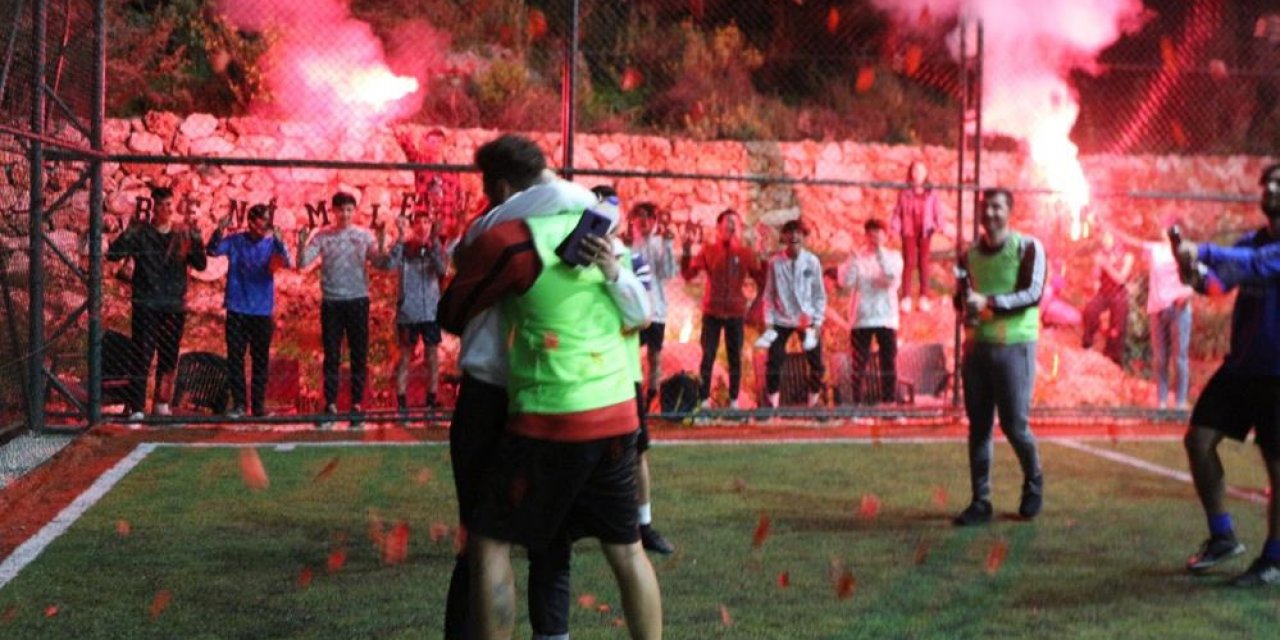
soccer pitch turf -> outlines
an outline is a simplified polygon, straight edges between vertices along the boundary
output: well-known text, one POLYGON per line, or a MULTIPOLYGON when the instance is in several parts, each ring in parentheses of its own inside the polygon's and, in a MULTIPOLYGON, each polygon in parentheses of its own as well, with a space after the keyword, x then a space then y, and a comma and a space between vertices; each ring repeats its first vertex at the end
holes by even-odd
MULTIPOLYGON (((666 638, 1127 637, 1175 638, 1273 637, 1280 613, 1274 591, 1225 588, 1225 578, 1243 570, 1264 536, 1264 470, 1253 447, 1225 442, 1222 453, 1231 485, 1244 488, 1229 503, 1250 553, 1207 577, 1189 576, 1181 565, 1205 535, 1204 519, 1183 474, 1186 464, 1179 441, 1042 441, 1047 496, 1045 513, 1032 523, 1015 520, 1020 476, 1008 444, 997 442, 994 501, 1000 518, 990 526, 957 530, 948 520, 969 498, 963 442, 832 442, 658 446, 652 452, 655 524, 679 549, 672 557, 653 556, 663 595, 666 638)), ((65 530, 34 556, 30 545, 0 564, 0 638, 159 638, 440 638, 457 519, 446 446, 345 444, 266 445, 256 448, 271 483, 263 491, 246 488, 240 446, 144 446, 98 483, 105 493, 77 517, 51 525, 65 530)), ((623 637, 619 596, 595 542, 575 546, 570 633, 577 640, 623 637)), ((516 638, 529 636, 522 594, 516 638)), ((521 595, 526 563, 515 561, 521 595)))

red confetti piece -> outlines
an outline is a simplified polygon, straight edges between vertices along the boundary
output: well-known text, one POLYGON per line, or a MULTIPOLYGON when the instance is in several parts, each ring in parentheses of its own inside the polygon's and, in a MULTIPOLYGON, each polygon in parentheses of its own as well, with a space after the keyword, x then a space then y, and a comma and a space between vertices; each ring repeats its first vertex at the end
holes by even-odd
POLYGON ((466 549, 467 545, 468 534, 465 526, 460 525, 454 530, 453 549, 455 554, 461 553, 466 549))
POLYGON ((845 568, 839 577, 836 583, 836 597, 840 600, 845 600, 852 597, 856 588, 856 580, 850 569, 845 568))
POLYGON ((882 430, 880 425, 877 423, 873 423, 870 428, 872 441, 874 447, 879 447, 881 443, 881 434, 882 430))
POLYGON ((913 76, 919 71, 923 56, 923 51, 919 45, 912 44, 906 48, 903 60, 903 69, 906 75, 913 76))
POLYGON ((385 529, 378 511, 374 509, 370 509, 369 514, 369 519, 368 534, 373 545, 376 550, 382 551, 385 545, 385 529))
POLYGON ((1220 59, 1212 59, 1208 65, 1208 69, 1210 76, 1216 80, 1226 80, 1229 76, 1229 71, 1225 62, 1220 59))
POLYGON ((429 532, 429 537, 433 543, 438 543, 448 537, 450 532, 449 526, 440 522, 434 522, 430 525, 429 532))
POLYGON ((121 537, 128 537, 131 533, 131 524, 126 520, 122 519, 117 521, 115 529, 118 536, 121 537))
POLYGON ((921 542, 916 546, 914 561, 915 565, 919 566, 925 564, 930 553, 930 549, 927 543, 921 542))
POLYGON ((404 563, 407 559, 410 534, 410 528, 407 522, 401 520, 396 523, 387 537, 383 552, 383 562, 388 565, 398 565, 404 563))
POLYGON ((415 483, 420 487, 425 486, 433 480, 434 476, 433 470, 429 468, 421 468, 415 476, 415 483))
POLYGON ((0 614, 0 621, 6 625, 13 622, 17 618, 19 611, 18 605, 11 605, 6 607, 2 614, 0 614))
POLYGON ((545 332, 543 338, 543 345, 545 349, 550 350, 557 349, 560 344, 559 335, 553 332, 545 332))
POLYGON ((317 482, 326 479, 331 476, 339 465, 339 458, 334 456, 314 477, 312 482, 317 482))
POLYGON ((689 120, 696 123, 702 120, 706 114, 706 108, 701 100, 697 100, 690 106, 689 120))
POLYGON ((945 508, 948 503, 948 493, 945 487, 941 486, 934 487, 933 496, 933 504, 939 508, 945 508))
POLYGON ((611 621, 612 626, 617 627, 615 628, 620 628, 625 626, 625 620, 621 617, 616 617, 611 621))
POLYGON ((838 8, 833 6, 829 9, 826 21, 826 27, 829 33, 835 34, 839 27, 840 21, 840 14, 838 8))
POLYGON ((537 40, 544 36, 548 30, 548 22, 545 14, 541 11, 537 9, 530 9, 528 17, 528 23, 527 32, 530 40, 537 40))
POLYGON ((628 66, 623 72, 621 79, 620 86, 621 90, 625 92, 633 91, 639 88, 643 83, 644 76, 638 69, 628 66))
POLYGON ((859 93, 866 93, 874 86, 875 80, 875 70, 871 67, 862 67, 857 74, 855 84, 855 90, 859 93))
POLYGON ((759 519, 753 536, 752 543, 752 548, 760 548, 768 537, 770 533, 771 525, 771 520, 767 514, 762 513, 759 519))
POLYGON ((1177 57, 1176 50, 1170 38, 1166 36, 1160 39, 1160 47, 1162 63, 1166 71, 1172 71, 1176 69, 1177 63, 1177 57))
POLYGON ((1175 120, 1170 123, 1170 134, 1175 145, 1180 148, 1188 146, 1189 141, 1188 136, 1181 122, 1175 120))
POLYGON ((269 480, 260 456, 255 448, 245 448, 240 450, 240 464, 243 482, 249 489, 257 491, 264 490, 269 487, 269 480))
POLYGON ((167 609, 171 602, 172 598, 172 592, 166 589, 162 589, 155 594, 149 608, 149 615, 152 620, 157 619, 167 609))
POLYGON ((579 606, 585 609, 592 609, 595 605, 597 601, 596 597, 592 594, 584 594, 578 597, 578 602, 579 606))
POLYGON ((1113 423, 1107 425, 1107 430, 1108 436, 1110 440, 1113 445, 1118 443, 1118 435, 1117 426, 1113 423))
POLYGON ((782 589, 787 589, 790 585, 790 578, 789 571, 784 571, 778 574, 777 581, 777 586, 782 589))
POLYGON ((307 589, 311 584, 313 577, 313 572, 310 567, 303 567, 300 572, 297 579, 297 585, 299 589, 307 589))
POLYGON ((733 626, 733 620, 730 612, 726 605, 720 603, 719 609, 722 625, 728 627, 733 626))
POLYGON ((861 519, 868 520, 872 520, 876 518, 880 511, 881 504, 877 496, 873 494, 865 494, 861 499, 858 514, 861 519))
POLYGON ((344 545, 332 550, 328 556, 326 567, 328 573, 335 573, 341 570, 345 565, 347 558, 347 551, 344 545))
POLYGON ((51 618, 57 616, 59 612, 59 607, 55 604, 50 604, 45 608, 44 613, 45 617, 51 618))
POLYGON ((1007 555, 1007 546, 1005 542, 1001 540, 996 542, 990 550, 987 556, 985 564, 985 571, 989 574, 993 575, 998 572, 1004 561, 1007 555))
POLYGON ((606 603, 601 603, 596 606, 596 612, 603 614, 608 613, 612 610, 611 609, 610 605, 606 603))
POLYGON ((749 487, 745 479, 741 477, 736 477, 733 481, 731 486, 732 490, 736 493, 742 493, 749 487))

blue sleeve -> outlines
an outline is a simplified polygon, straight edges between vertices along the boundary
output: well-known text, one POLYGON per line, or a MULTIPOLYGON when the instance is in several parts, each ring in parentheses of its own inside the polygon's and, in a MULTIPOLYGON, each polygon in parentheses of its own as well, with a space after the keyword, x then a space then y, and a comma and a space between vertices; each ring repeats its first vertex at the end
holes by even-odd
POLYGON ((1208 244, 1199 245, 1198 260, 1211 270, 1210 275, 1220 281, 1226 290, 1241 284, 1269 282, 1280 278, 1280 243, 1273 243, 1260 247, 1250 247, 1242 246, 1224 247, 1208 244))

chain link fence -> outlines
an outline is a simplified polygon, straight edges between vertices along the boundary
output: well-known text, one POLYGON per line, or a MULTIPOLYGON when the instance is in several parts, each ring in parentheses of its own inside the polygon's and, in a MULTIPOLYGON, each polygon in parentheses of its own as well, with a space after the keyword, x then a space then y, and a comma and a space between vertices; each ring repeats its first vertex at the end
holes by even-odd
MULTIPOLYGON (((653 201, 678 238, 700 227, 708 236, 721 209, 736 208, 761 251, 776 251, 780 224, 799 215, 812 227, 808 246, 835 275, 863 243, 867 219, 889 219, 911 162, 924 162, 944 207, 925 282, 932 312, 905 314, 899 335, 904 345, 940 345, 952 363, 951 269, 957 242, 972 240, 972 210, 959 202, 962 65, 956 58, 958 17, 942 2, 657 0, 617 2, 339 0, 283 2, 159 0, 108 4, 103 237, 89 239, 86 157, 54 152, 41 166, 48 215, 40 271, 48 346, 41 356, 56 381, 46 407, 54 418, 78 419, 87 380, 89 247, 109 248, 132 223, 145 229, 155 210, 151 187, 172 190, 175 239, 103 266, 103 395, 110 413, 157 415, 156 398, 180 413, 322 415, 331 403, 345 413, 359 384, 347 365, 324 386, 321 264, 276 271, 270 361, 257 407, 249 368, 244 397, 229 392, 227 330, 263 333, 227 319, 228 258, 214 255, 189 271, 178 350, 164 357, 162 381, 136 352, 134 295, 138 264, 199 253, 224 219, 224 237, 249 230, 249 209, 263 204, 295 268, 301 229, 311 238, 335 222, 332 195, 342 190, 357 198, 356 222, 390 250, 422 213, 427 229, 400 249, 429 253, 430 237, 451 239, 482 206, 478 179, 468 168, 474 148, 501 130, 529 132, 556 166, 570 160, 576 181, 616 185, 625 205, 653 201), (566 47, 578 16, 572 110, 565 107, 566 47), (578 134, 568 148, 558 132, 570 112, 578 134)), ((1046 101, 1006 90, 1026 80, 999 44, 1017 26, 986 19, 981 184, 1012 187, 1018 197, 1014 225, 1041 238, 1049 249, 1058 315, 1043 334, 1036 406, 1064 408, 1153 405, 1143 242, 1159 242, 1166 221, 1181 217, 1189 238, 1226 241, 1255 222, 1255 176, 1277 135, 1275 73, 1280 21, 1262 2, 1147 2, 1107 46, 1048 69, 1058 91, 1046 101), (1125 317, 1103 319, 1092 351, 1082 350, 1082 314, 1092 297, 1103 231, 1134 257, 1125 317), (1084 205, 1062 180, 1068 153, 1040 154, 1029 130, 1006 127, 1017 115, 1054 117, 1065 102, 1079 113, 1053 130, 1078 145, 1090 195, 1084 205), (1104 353, 1107 336, 1124 348, 1104 353)), ((21 419, 29 333, 29 143, 43 136, 75 149, 88 143, 74 123, 89 121, 93 48, 89 11, 76 3, 46 0, 48 130, 32 130, 32 0, 1 0, 5 46, 0 94, 5 317, 0 402, 4 422, 21 419)), ((401 388, 414 415, 427 408, 429 352, 417 345, 402 379, 396 322, 405 260, 387 269, 369 261, 368 341, 362 410, 395 417, 401 388)), ((672 305, 663 372, 697 371, 700 281, 667 283, 672 305)), ((1193 391, 1224 352, 1231 301, 1195 299, 1190 373, 1193 391)), ((830 402, 847 402, 849 295, 829 281, 833 314, 825 338, 830 402)), ((435 405, 449 406, 457 344, 446 337, 441 344, 435 405)), ((748 353, 744 389, 758 402, 759 366, 748 353)), ((918 396, 917 406, 946 405, 948 389, 918 396)), ((725 387, 722 360, 713 389, 725 387)))

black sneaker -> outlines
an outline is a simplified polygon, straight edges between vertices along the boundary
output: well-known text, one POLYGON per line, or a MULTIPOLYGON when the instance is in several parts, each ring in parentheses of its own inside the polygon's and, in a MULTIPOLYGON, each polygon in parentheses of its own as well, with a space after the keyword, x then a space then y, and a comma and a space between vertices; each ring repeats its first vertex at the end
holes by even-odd
POLYGON ((974 500, 965 510, 952 519, 955 526, 970 526, 990 523, 993 517, 993 508, 990 502, 986 500, 974 500))
POLYGON ((363 428, 363 407, 359 404, 353 404, 351 408, 351 418, 349 424, 349 430, 359 430, 363 428))
POLYGON ((641 542, 644 549, 664 555, 669 555, 675 552, 674 546, 670 543, 658 532, 650 525, 640 525, 640 532, 641 542))
POLYGON ((239 405, 235 405, 226 411, 225 416, 229 418, 237 419, 245 416, 245 408, 239 405))
POLYGON ((1247 548, 1233 536, 1212 536, 1203 543, 1198 552, 1189 558, 1186 565, 1187 570, 1193 572, 1203 572, 1227 560, 1243 554, 1247 548))
POLYGON ((1231 585, 1236 587, 1249 588, 1280 584, 1280 563, 1260 556, 1250 566, 1246 571, 1232 580, 1231 585))
POLYGON ((1033 519, 1041 512, 1043 503, 1043 481, 1038 479, 1034 484, 1040 485, 1037 490, 1033 490, 1031 482, 1024 483, 1022 490, 1019 508, 1019 515, 1025 519, 1033 519))

